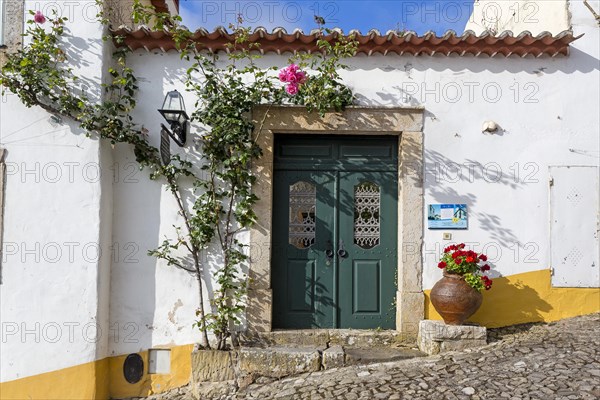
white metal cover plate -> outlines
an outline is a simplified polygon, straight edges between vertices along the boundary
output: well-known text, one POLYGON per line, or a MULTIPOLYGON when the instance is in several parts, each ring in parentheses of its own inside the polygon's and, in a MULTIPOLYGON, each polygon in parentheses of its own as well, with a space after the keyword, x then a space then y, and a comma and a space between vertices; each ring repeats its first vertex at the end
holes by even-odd
POLYGON ((550 190, 551 234, 551 259, 553 271, 552 286, 557 287, 600 287, 599 244, 599 194, 598 167, 572 166, 570 167, 550 167, 551 186, 550 190))
POLYGON ((170 349, 149 349, 149 357, 148 374, 170 374, 171 353, 170 349))

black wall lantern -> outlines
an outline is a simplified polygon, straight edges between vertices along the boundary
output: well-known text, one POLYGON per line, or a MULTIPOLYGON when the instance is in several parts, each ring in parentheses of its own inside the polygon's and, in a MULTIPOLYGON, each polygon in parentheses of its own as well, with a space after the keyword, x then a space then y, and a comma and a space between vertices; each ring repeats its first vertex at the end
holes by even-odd
POLYGON ((180 93, 176 90, 167 93, 162 108, 158 110, 160 113, 170 125, 170 130, 161 123, 161 126, 181 148, 185 145, 187 135, 189 131, 189 118, 185 110, 185 107, 183 99, 180 93))

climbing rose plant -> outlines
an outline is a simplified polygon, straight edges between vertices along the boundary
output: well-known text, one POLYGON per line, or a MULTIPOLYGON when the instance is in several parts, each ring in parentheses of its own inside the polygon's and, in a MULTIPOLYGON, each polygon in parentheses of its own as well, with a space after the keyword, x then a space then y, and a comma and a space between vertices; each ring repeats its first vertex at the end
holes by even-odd
POLYGON ((488 257, 482 253, 478 253, 471 250, 465 250, 466 245, 463 243, 457 245, 452 245, 445 248, 438 266, 440 269, 444 269, 448 273, 462 275, 464 279, 470 286, 479 291, 492 289, 492 279, 485 275, 491 268, 486 262, 488 257))
MULTIPOLYGON (((114 52, 112 65, 108 69, 109 81, 103 85, 104 96, 101 101, 94 101, 87 97, 78 77, 69 65, 62 41, 67 18, 46 16, 39 12, 30 12, 33 17, 25 34, 30 39, 27 45, 9 56, 0 73, 0 85, 17 95, 26 106, 36 106, 77 121, 89 136, 98 136, 115 144, 120 143, 129 145, 140 167, 149 170, 151 179, 162 181, 173 196, 185 226, 175 226, 175 237, 168 237, 155 249, 147 254, 163 260, 169 265, 189 272, 197 280, 199 300, 197 326, 201 333, 202 345, 209 349, 208 331, 214 334, 217 349, 224 349, 244 309, 247 278, 240 270, 248 258, 245 246, 237 235, 256 221, 253 205, 259 200, 250 188, 256 179, 251 172, 251 163, 260 157, 262 152, 252 133, 261 129, 252 122, 251 115, 254 106, 261 104, 299 104, 322 115, 331 110, 340 111, 355 100, 352 92, 341 80, 338 71, 346 67, 339 61, 356 53, 357 43, 352 36, 325 40, 325 34, 331 32, 321 27, 317 45, 320 51, 312 54, 297 54, 277 76, 277 67, 258 68, 259 45, 248 40, 251 30, 240 25, 232 26, 234 39, 228 46, 226 63, 221 62, 218 55, 199 51, 188 29, 180 25, 181 17, 156 12, 154 8, 134 1, 132 16, 135 23, 150 24, 154 30, 168 29, 184 61, 192 63, 183 80, 187 89, 196 99, 192 121, 205 127, 202 137, 202 163, 192 164, 185 155, 173 154, 168 164, 162 162, 157 148, 149 143, 146 129, 132 118, 131 113, 136 108, 138 87, 135 73, 127 64, 128 48, 119 46, 114 52), (210 310, 205 313, 203 283, 212 277, 217 281, 217 288, 208 298, 210 310), (181 187, 183 183, 190 184, 195 198, 190 208, 183 199, 181 187), (218 258, 224 260, 217 266, 204 265, 201 259, 218 258), (202 253, 213 251, 215 257, 202 257, 202 253), (51 23, 48 29, 41 27, 47 22, 51 23)), ((110 11, 105 8, 98 19, 107 26, 110 11)), ((111 35, 104 38, 119 44, 125 38, 111 35)))

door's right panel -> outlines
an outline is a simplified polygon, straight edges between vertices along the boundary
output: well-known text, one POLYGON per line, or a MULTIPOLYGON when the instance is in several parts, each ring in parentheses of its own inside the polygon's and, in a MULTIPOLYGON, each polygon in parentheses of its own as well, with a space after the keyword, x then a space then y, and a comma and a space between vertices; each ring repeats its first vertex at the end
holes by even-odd
POLYGON ((339 328, 352 328, 371 329, 376 328, 395 329, 395 305, 397 257, 397 174, 393 172, 340 172, 338 212, 339 223, 338 238, 338 250, 343 250, 339 258, 338 276, 339 286, 339 328))

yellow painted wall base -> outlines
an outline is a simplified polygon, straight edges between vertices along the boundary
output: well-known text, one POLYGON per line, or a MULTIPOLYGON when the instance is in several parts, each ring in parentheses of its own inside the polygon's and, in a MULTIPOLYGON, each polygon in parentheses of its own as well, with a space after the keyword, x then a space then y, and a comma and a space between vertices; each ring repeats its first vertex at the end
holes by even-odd
POLYGON ((0 383, 0 400, 22 400, 26 399, 63 400, 104 399, 109 398, 108 369, 108 359, 101 360, 63 369, 7 382, 0 383))
POLYGON ((191 374, 191 353, 194 345, 185 345, 171 348, 171 374, 147 374, 148 358, 148 351, 139 353, 144 360, 145 372, 140 382, 133 384, 128 383, 123 377, 123 365, 126 355, 106 358, 101 360, 59 370, 11 381, 0 383, 0 399, 5 400, 43 399, 48 400, 102 400, 112 398, 143 397, 185 385, 189 382, 191 374))
MULTIPOLYGON (((483 292, 484 297, 482 307, 468 320, 490 328, 499 327, 531 322, 548 322, 570 317, 594 313, 600 311, 600 288, 555 288, 551 286, 551 279, 550 270, 540 270, 493 279, 493 289, 483 292)), ((425 319, 442 320, 432 305, 430 299, 430 290, 426 290, 425 295, 425 319)))

